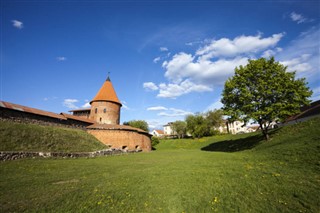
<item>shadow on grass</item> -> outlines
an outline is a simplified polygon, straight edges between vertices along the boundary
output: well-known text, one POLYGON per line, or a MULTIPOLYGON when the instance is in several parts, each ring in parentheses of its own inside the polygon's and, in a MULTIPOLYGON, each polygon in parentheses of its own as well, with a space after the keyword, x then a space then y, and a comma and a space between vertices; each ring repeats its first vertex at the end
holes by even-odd
MULTIPOLYGON (((236 152, 251 149, 258 145, 260 142, 265 141, 263 136, 262 134, 258 134, 256 135, 250 136, 233 140, 227 140, 219 142, 216 142, 209 145, 201 148, 202 151, 207 151, 232 152, 236 152)), ((274 129, 269 132, 270 137, 278 131, 278 129, 274 129)))
POLYGON ((245 138, 241 138, 233 140, 227 140, 213 143, 207 146, 201 148, 202 151, 209 151, 228 152, 234 152, 246 150, 254 148, 257 145, 263 140, 264 140, 263 135, 259 134, 258 135, 250 136, 245 138))

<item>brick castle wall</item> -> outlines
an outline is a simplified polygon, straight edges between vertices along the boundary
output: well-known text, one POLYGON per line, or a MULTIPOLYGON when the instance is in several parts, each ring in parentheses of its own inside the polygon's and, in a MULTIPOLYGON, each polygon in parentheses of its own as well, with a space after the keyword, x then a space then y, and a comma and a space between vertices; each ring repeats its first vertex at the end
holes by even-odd
POLYGON ((89 133, 96 137, 98 140, 107 145, 111 145, 112 148, 120 149, 137 150, 148 151, 146 152, 151 151, 151 140, 149 135, 134 131, 117 129, 98 130, 96 129, 89 129, 88 132, 89 133))

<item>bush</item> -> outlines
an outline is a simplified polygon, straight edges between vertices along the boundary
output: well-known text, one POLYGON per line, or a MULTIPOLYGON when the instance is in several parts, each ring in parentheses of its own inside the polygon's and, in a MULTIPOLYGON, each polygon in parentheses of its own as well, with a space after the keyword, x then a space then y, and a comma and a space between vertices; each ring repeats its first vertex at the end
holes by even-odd
POLYGON ((152 136, 151 141, 152 148, 154 148, 156 145, 160 143, 160 141, 158 137, 152 136))

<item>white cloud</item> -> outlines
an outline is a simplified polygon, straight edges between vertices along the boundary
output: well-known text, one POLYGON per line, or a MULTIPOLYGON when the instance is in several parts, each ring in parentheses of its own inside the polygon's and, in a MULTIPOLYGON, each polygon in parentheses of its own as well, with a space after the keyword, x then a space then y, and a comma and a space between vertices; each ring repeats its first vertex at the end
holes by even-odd
POLYGON ((206 59, 214 57, 230 57, 235 56, 240 54, 255 53, 262 51, 268 48, 276 45, 284 35, 284 33, 280 33, 278 34, 274 34, 270 37, 262 38, 260 34, 256 36, 239 36, 231 40, 227 38, 223 38, 218 40, 213 40, 210 44, 203 47, 199 49, 196 53, 196 55, 200 55, 206 59))
POLYGON ((163 52, 169 51, 168 50, 168 48, 166 47, 160 47, 160 51, 163 52))
POLYGON ((68 59, 66 57, 60 56, 55 58, 57 59, 55 60, 60 61, 66 61, 68 59))
POLYGON ((311 98, 312 101, 316 101, 320 100, 320 86, 317 87, 312 89, 313 93, 312 97, 311 98))
POLYGON ((200 84, 210 85, 219 84, 219 85, 223 84, 226 79, 234 73, 234 69, 236 66, 243 65, 247 64, 249 58, 243 57, 238 57, 229 60, 225 59, 221 59, 213 62, 209 60, 204 60, 194 61, 195 58, 192 55, 184 53, 180 53, 173 56, 172 60, 163 64, 163 66, 166 70, 165 75, 169 80, 175 83, 178 83, 187 78, 192 79, 192 81, 196 82, 200 84))
POLYGON ((147 82, 143 83, 143 88, 147 89, 145 90, 150 90, 154 91, 159 89, 157 85, 152 82, 147 82))
POLYGON ((298 24, 303 23, 311 22, 314 20, 310 19, 309 19, 305 17, 301 14, 299 14, 294 12, 293 11, 290 15, 291 20, 298 23, 298 24))
MULTIPOLYGON (((233 39, 225 38, 210 41, 206 40, 200 43, 205 44, 194 53, 181 52, 173 55, 171 59, 166 60, 162 63, 162 67, 166 70, 164 75, 168 82, 157 85, 152 84, 150 87, 154 88, 153 90, 159 90, 157 97, 168 98, 175 98, 193 92, 202 92, 213 91, 213 87, 218 86, 222 86, 227 78, 233 75, 235 67, 247 64, 249 58, 253 58, 258 55, 270 56, 282 51, 282 49, 276 46, 285 33, 274 34, 269 37, 263 37, 261 32, 258 36, 239 36, 233 39)), ((144 85, 145 88, 149 86, 144 85)))
POLYGON ((286 69, 290 72, 295 71, 300 72, 304 72, 310 70, 312 67, 306 62, 310 57, 312 55, 306 54, 305 54, 301 56, 287 61, 283 61, 281 62, 283 65, 289 67, 286 69))
POLYGON ((160 61, 161 59, 161 57, 157 57, 153 59, 153 62, 156 63, 160 61))
POLYGON ((10 22, 12 22, 14 27, 18 29, 22 29, 24 27, 23 22, 17 20, 13 20, 10 22))
POLYGON ((271 56, 275 56, 277 53, 282 51, 283 49, 278 47, 274 49, 269 49, 263 52, 261 56, 262 57, 266 58, 270 58, 271 56))
POLYGON ((78 107, 74 104, 78 102, 80 102, 76 99, 66 99, 63 101, 63 105, 68 108, 71 109, 78 109, 78 107))
POLYGON ((170 107, 169 111, 165 112, 161 112, 157 114, 158 116, 173 117, 184 117, 188 115, 193 114, 192 112, 186 111, 181 109, 171 108, 170 107))
POLYGON ((187 78, 186 80, 178 84, 174 84, 168 83, 170 84, 161 83, 159 86, 160 90, 158 95, 157 96, 157 97, 166 98, 170 98, 175 99, 175 98, 185 94, 187 94, 191 92, 199 92, 212 91, 213 89, 208 86, 205 85, 195 84, 189 80, 187 78))
POLYGON ((156 107, 151 107, 147 108, 147 111, 155 111, 168 110, 166 107, 160 106, 154 106, 156 107))
POLYGON ((122 108, 126 110, 127 110, 131 109, 125 104, 122 104, 122 108))
POLYGON ((288 66, 288 71, 297 70, 297 77, 306 77, 308 82, 320 82, 320 77, 319 72, 320 62, 319 57, 320 59, 320 42, 314 42, 319 40, 320 34, 320 28, 316 27, 311 27, 308 31, 304 32, 295 40, 291 42, 288 46, 284 48, 282 52, 277 55, 278 60, 280 60, 284 65, 288 66))
POLYGON ((50 101, 58 99, 59 98, 54 96, 52 97, 46 97, 42 99, 45 101, 50 101))
POLYGON ((89 102, 86 102, 85 104, 80 107, 82 108, 90 108, 91 106, 89 102))
POLYGON ((224 106, 223 105, 220 100, 221 99, 217 100, 206 108, 204 111, 205 112, 213 110, 220 109, 224 106))
POLYGON ((163 125, 167 122, 163 121, 161 121, 157 119, 153 119, 151 120, 147 120, 145 121, 149 124, 148 125, 150 131, 153 129, 163 129, 163 125))

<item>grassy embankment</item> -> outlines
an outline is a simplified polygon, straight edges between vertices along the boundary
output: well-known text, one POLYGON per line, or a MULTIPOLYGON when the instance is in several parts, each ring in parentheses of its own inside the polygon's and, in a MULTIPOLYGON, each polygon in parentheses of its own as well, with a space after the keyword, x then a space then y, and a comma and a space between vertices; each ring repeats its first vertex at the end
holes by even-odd
POLYGON ((100 142, 93 136, 89 134, 82 130, 77 129, 63 128, 36 125, 32 124, 24 124, 16 123, 8 121, 0 121, 0 151, 31 151, 54 152, 86 152, 99 150, 107 148, 106 146, 100 142))
POLYGON ((241 135, 229 135, 206 138, 198 140, 175 140, 161 141, 155 152, 109 157, 101 157, 93 159, 27 159, 8 162, 1 162, 0 177, 0 192, 2 212, 24 211, 29 212, 41 211, 56 212, 319 212, 320 172, 320 118, 303 123, 279 129, 272 134, 272 141, 264 142, 258 134, 241 135))

